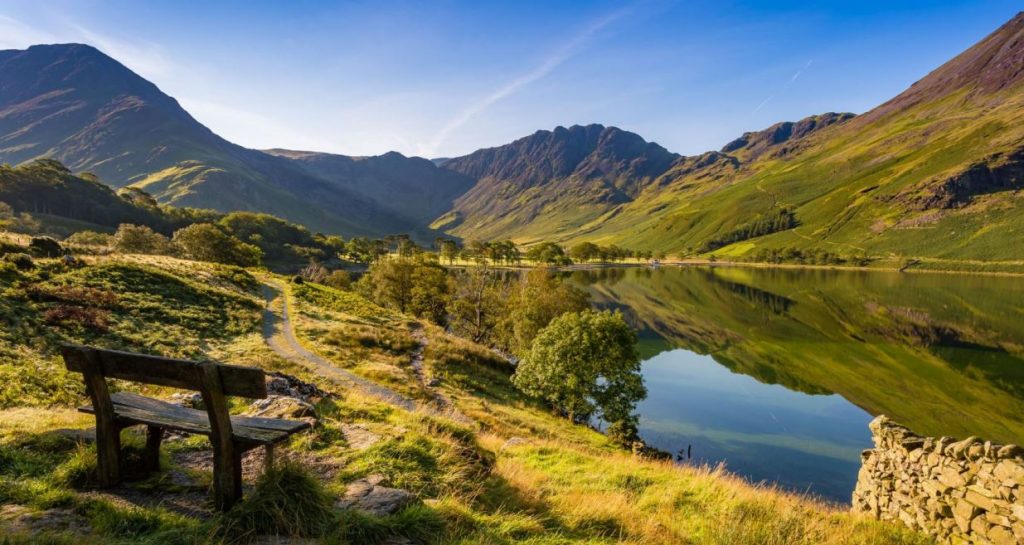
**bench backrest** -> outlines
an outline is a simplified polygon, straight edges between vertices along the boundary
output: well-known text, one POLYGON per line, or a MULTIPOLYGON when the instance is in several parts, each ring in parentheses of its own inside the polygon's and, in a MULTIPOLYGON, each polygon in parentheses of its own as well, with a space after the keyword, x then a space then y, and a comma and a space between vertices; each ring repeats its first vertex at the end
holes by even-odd
POLYGON ((252 398, 267 398, 265 374, 261 369, 215 363, 204 363, 74 345, 66 345, 61 348, 66 367, 70 371, 85 373, 95 365, 97 373, 103 377, 130 381, 140 383, 192 390, 202 392, 208 383, 204 378, 203 367, 214 366, 218 375, 222 395, 252 398))

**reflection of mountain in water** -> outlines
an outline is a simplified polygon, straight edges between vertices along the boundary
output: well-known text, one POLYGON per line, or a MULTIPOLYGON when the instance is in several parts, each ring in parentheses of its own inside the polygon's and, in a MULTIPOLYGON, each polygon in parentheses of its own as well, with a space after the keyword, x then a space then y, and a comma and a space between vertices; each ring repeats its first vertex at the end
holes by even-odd
MULTIPOLYGON (((641 331, 641 338, 662 337, 671 345, 711 356, 720 364, 764 382, 811 394, 838 393, 873 414, 884 413, 928 435, 978 435, 1005 442, 1024 442, 1024 317, 1024 284, 1017 279, 938 275, 716 268, 656 269, 619 269, 620 273, 601 272, 605 279, 576 272, 573 279, 589 287, 598 306, 622 309, 628 320, 641 331)), ((659 345, 648 340, 649 349, 659 345)))

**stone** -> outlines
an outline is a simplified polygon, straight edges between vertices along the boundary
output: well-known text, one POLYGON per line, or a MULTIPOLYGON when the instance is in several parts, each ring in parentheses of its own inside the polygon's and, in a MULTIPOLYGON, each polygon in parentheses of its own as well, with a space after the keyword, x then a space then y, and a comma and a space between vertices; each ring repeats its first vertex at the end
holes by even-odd
POLYGON ((921 484, 922 489, 926 491, 931 497, 940 497, 946 494, 951 488, 949 485, 937 480, 932 480, 930 481, 926 481, 921 484))
POLYGON ((1019 504, 1015 504, 1010 507, 1012 513, 1014 517, 1016 517, 1019 521, 1024 522, 1024 505, 1019 504))
POLYGON ((991 541, 993 545, 1017 545, 1019 543, 1010 530, 1002 527, 992 527, 987 534, 987 538, 991 541))
POLYGON ((72 510, 64 508, 56 508, 38 511, 16 504, 0 505, 0 535, 15 533, 37 534, 45 532, 67 532, 77 534, 86 534, 91 532, 91 527, 86 519, 72 510))
POLYGON ((1012 529, 1013 534, 1017 537, 1020 543, 1024 543, 1024 524, 1015 524, 1012 529))
POLYGON ((371 476, 349 484, 342 498, 336 504, 338 508, 358 510, 376 516, 386 516, 397 512, 419 501, 413 494, 405 490, 380 486, 383 478, 379 476, 371 476))
POLYGON ((983 537, 987 537, 989 531, 990 525, 981 517, 976 517, 971 521, 970 526, 970 531, 975 535, 983 537))
POLYGON ((358 451, 364 450, 381 441, 381 435, 371 432, 365 425, 359 424, 342 424, 341 429, 342 433, 349 448, 358 451))
POLYGON ((961 474, 961 473, 954 468, 950 467, 946 467, 942 469, 938 481, 950 488, 958 488, 963 486, 966 484, 966 480, 961 474))
POLYGON ((870 423, 876 448, 864 451, 852 504, 853 511, 867 512, 878 519, 898 522, 936 538, 938 543, 985 545, 1024 545, 1024 450, 1014 445, 1001 446, 973 437, 958 441, 950 437, 934 438, 922 437, 884 417, 878 417, 870 423))
POLYGON ((966 501, 986 511, 995 511, 996 507, 994 501, 985 495, 979 492, 976 487, 969 487, 964 498, 966 501))
POLYGON ((965 459, 971 446, 979 442, 979 438, 972 436, 961 441, 950 444, 945 450, 945 454, 956 459, 965 459))
POLYGON ((293 376, 277 372, 266 375, 266 382, 268 394, 297 398, 310 403, 316 399, 327 397, 329 394, 312 383, 305 382, 293 376))
POLYGON ((276 395, 271 395, 266 398, 258 400, 250 405, 245 414, 251 416, 269 418, 282 418, 286 419, 309 418, 317 419, 316 408, 310 403, 299 398, 276 395))
POLYGON ((981 511, 974 505, 965 501, 958 501, 953 508, 953 517, 957 525, 962 532, 966 533, 970 531, 970 523, 981 511))
POLYGON ((1004 526, 1008 528, 1012 525, 1008 517, 990 512, 984 514, 985 520, 994 525, 1004 526))
POLYGON ((185 393, 179 392, 177 393, 173 393, 170 397, 170 402, 187 408, 198 409, 203 409, 203 402, 202 395, 198 392, 193 392, 185 393))
POLYGON ((508 448, 517 446, 525 444, 528 442, 526 439, 519 437, 513 437, 509 439, 502 445, 501 450, 508 448))
POLYGON ((1024 458, 1024 449, 1014 444, 1010 444, 998 448, 996 452, 996 457, 1000 459, 1015 458, 1024 458))
POLYGON ((993 476, 1001 481, 1012 481, 1016 483, 1024 483, 1024 465, 1011 460, 1001 460, 996 466, 993 471, 993 476))

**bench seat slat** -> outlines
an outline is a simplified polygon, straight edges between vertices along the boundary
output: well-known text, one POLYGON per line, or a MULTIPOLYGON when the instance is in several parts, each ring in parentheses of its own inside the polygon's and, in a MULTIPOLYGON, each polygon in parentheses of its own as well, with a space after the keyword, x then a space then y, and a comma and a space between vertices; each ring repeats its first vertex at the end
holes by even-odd
MULTIPOLYGON (((206 412, 189 408, 127 392, 119 392, 111 395, 116 417, 120 420, 134 423, 154 425, 170 429, 210 436, 211 428, 206 412)), ((292 434, 310 427, 308 422, 302 421, 242 416, 231 416, 233 435, 236 439, 248 442, 262 444, 271 444, 282 441, 292 434)), ((80 411, 92 414, 95 410, 90 406, 79 408, 80 411)))

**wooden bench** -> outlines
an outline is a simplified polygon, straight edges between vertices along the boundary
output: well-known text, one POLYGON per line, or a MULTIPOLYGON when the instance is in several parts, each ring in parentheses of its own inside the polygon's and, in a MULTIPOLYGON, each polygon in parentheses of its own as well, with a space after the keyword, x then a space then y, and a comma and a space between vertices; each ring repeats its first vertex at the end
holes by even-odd
POLYGON ((159 470, 159 449, 164 429, 209 436, 214 452, 214 491, 217 508, 225 511, 242 497, 241 456, 244 452, 261 446, 265 447, 267 468, 273 464, 273 446, 295 433, 310 428, 309 422, 279 419, 233 416, 228 413, 227 396, 267 398, 264 372, 260 369, 207 362, 196 362, 80 346, 64 345, 61 352, 68 370, 82 373, 92 405, 78 409, 96 416, 96 437, 100 486, 113 486, 120 481, 120 430, 135 425, 147 425, 145 459, 146 470, 159 470), (110 394, 106 378, 199 391, 206 410, 197 410, 126 392, 110 394))

